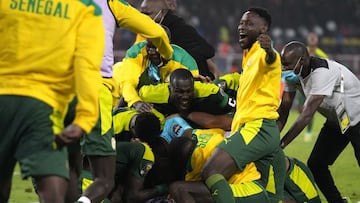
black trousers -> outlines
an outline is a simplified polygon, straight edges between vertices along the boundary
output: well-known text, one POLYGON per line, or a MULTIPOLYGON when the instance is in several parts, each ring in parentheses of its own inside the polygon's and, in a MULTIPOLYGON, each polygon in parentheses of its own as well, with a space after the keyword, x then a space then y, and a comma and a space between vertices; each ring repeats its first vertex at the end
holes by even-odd
POLYGON ((360 167, 360 122, 355 126, 348 129, 344 135, 341 132, 339 128, 336 124, 326 121, 318 136, 317 140, 308 160, 308 166, 312 172, 314 176, 316 182, 319 188, 329 203, 343 203, 342 197, 335 184, 332 176, 329 169, 329 166, 332 165, 340 154, 348 144, 350 142, 354 149, 356 158, 360 167))

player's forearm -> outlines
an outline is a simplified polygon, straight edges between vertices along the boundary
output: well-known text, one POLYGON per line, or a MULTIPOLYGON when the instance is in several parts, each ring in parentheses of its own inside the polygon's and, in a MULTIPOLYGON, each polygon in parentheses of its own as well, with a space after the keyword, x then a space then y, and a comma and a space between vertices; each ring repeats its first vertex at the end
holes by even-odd
POLYGON ((303 112, 300 115, 293 125, 281 140, 281 145, 283 149, 285 147, 294 140, 301 132, 310 121, 312 118, 312 114, 307 114, 303 112))
POLYGON ((148 16, 139 12, 138 10, 127 4, 120 1, 108 1, 110 8, 114 15, 119 26, 126 28, 133 32, 138 34, 147 39, 151 40, 152 42, 157 48, 162 57, 168 60, 170 59, 173 53, 173 49, 169 43, 169 39, 164 29, 160 25, 156 23, 148 16))
POLYGON ((266 51, 266 57, 265 59, 267 64, 271 64, 275 62, 276 58, 276 54, 274 50, 272 49, 270 49, 266 51))
POLYGON ((131 107, 134 103, 138 101, 142 101, 137 92, 134 86, 130 84, 123 84, 122 96, 123 96, 128 105, 128 107, 131 107))

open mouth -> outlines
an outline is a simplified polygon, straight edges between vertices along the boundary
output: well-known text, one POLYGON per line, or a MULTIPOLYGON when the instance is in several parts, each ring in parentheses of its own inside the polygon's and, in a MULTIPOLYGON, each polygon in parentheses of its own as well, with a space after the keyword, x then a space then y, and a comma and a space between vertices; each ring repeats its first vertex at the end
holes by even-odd
POLYGON ((243 40, 247 38, 248 35, 243 33, 240 33, 239 36, 239 40, 243 40))
POLYGON ((180 108, 183 109, 188 109, 190 105, 189 101, 180 101, 179 104, 180 108))

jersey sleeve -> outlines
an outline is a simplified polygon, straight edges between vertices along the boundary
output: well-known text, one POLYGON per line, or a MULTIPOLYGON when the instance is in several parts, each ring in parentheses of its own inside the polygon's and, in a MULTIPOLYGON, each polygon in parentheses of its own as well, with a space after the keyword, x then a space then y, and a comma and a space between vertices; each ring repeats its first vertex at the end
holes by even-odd
POLYGON ((76 108, 76 115, 73 123, 79 125, 85 132, 89 132, 96 123, 99 115, 99 103, 98 99, 101 82, 100 66, 104 50, 104 27, 101 12, 96 13, 97 7, 93 6, 88 8, 88 12, 84 15, 84 19, 80 25, 79 25, 74 63, 75 77, 75 89, 78 102, 76 108), (96 30, 96 32, 89 32, 89 30, 96 30))
POLYGON ((196 98, 203 98, 215 104, 220 108, 224 110, 224 112, 227 112, 235 108, 236 104, 236 99, 231 97, 226 93, 225 93, 223 89, 212 83, 202 83, 197 81, 194 85, 195 95, 196 98))
POLYGON ((140 98, 145 102, 159 104, 168 103, 169 98, 170 94, 169 85, 168 83, 159 83, 161 84, 153 85, 145 85, 140 88, 139 93, 140 98))
POLYGON ((140 35, 145 38, 150 40, 157 48, 160 54, 166 59, 170 59, 173 53, 173 50, 169 42, 169 39, 164 29, 160 25, 156 23, 148 16, 140 12, 131 6, 124 0, 108 0, 109 7, 114 15, 118 25, 140 35))

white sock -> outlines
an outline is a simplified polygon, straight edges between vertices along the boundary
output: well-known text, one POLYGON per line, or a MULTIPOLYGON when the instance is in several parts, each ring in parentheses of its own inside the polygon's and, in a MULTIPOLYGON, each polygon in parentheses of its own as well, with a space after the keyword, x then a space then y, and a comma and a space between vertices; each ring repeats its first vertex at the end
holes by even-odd
POLYGON ((89 198, 85 196, 81 196, 78 200, 79 202, 86 203, 91 203, 90 199, 89 198))

